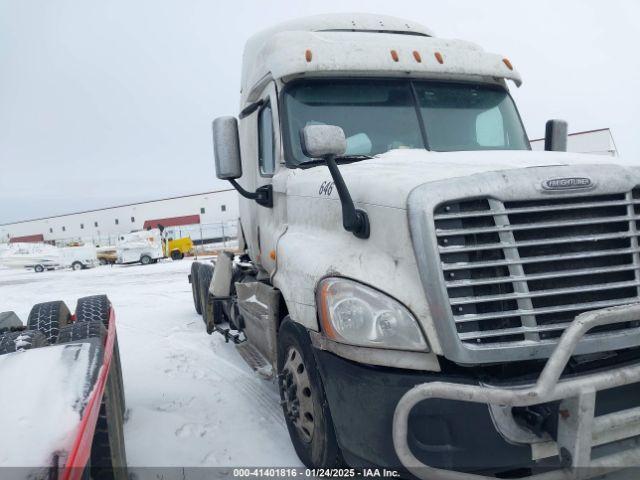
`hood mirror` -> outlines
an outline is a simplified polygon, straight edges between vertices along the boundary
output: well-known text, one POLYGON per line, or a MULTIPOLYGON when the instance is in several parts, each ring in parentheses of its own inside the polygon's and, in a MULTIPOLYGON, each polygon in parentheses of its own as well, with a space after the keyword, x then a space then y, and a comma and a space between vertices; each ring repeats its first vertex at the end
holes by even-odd
POLYGON ((568 133, 568 123, 563 120, 550 120, 546 123, 545 138, 545 151, 558 151, 565 152, 567 151, 568 133))

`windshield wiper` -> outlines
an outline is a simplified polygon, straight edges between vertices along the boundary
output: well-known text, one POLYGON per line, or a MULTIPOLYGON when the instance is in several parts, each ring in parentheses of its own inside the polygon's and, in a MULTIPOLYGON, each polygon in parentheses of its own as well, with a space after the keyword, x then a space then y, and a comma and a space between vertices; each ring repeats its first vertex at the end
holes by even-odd
MULTIPOLYGON (((374 158, 374 157, 367 155, 343 155, 335 158, 336 164, 347 164, 374 158)), ((297 165, 298 168, 305 169, 314 167, 320 165, 325 165, 326 163, 324 159, 313 159, 297 165)))

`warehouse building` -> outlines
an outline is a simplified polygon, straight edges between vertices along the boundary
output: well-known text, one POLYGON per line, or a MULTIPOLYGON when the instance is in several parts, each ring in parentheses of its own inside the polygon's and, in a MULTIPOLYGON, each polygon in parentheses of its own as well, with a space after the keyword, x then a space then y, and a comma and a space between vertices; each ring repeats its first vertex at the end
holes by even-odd
MULTIPOLYGON (((583 153, 612 156, 618 156, 617 148, 611 130, 607 128, 573 133, 568 135, 567 148, 569 152, 583 153)), ((531 140, 531 145, 533 150, 544 150, 544 138, 531 140)))
POLYGON ((239 214, 237 193, 234 188, 198 194, 175 197, 79 212, 0 225, 0 242, 35 242, 66 243, 74 241, 90 241, 97 245, 114 245, 118 235, 161 225, 173 231, 175 236, 191 236, 195 243, 205 243, 223 238, 230 238, 236 235, 236 225, 239 214))

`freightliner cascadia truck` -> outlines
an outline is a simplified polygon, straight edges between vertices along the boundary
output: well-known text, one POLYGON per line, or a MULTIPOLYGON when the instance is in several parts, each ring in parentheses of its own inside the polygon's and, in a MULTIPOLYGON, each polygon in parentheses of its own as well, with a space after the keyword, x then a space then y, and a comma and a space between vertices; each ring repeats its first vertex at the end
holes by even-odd
POLYGON ((546 124, 546 152, 532 152, 522 121, 507 87, 523 82, 512 61, 466 41, 442 39, 413 21, 366 14, 317 16, 286 23, 251 37, 244 51, 239 116, 215 119, 213 133, 217 177, 231 182, 240 194, 240 254, 221 254, 214 263, 194 263, 190 277, 195 305, 210 332, 222 333, 260 374, 276 379, 291 440, 302 463, 312 468, 387 467, 424 479, 545 478, 594 477, 619 468, 639 465, 640 381, 640 169, 613 158, 566 153, 566 122, 553 120, 546 124))

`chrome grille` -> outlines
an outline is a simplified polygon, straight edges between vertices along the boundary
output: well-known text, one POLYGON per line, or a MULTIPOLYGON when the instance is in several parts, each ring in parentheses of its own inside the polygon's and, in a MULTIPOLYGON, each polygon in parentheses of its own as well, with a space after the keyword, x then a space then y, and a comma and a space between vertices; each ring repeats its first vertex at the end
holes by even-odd
MULTIPOLYGON (((607 195, 553 198, 506 202, 485 198, 444 203, 435 209, 434 215, 442 272, 458 337, 464 343, 490 347, 497 343, 536 342, 557 338, 576 315, 589 310, 638 302, 640 283, 640 250, 638 236, 640 228, 640 188, 630 192, 607 195)), ((612 327, 618 329, 638 328, 637 321, 612 327)), ((603 333, 601 328, 590 333, 603 333)))

